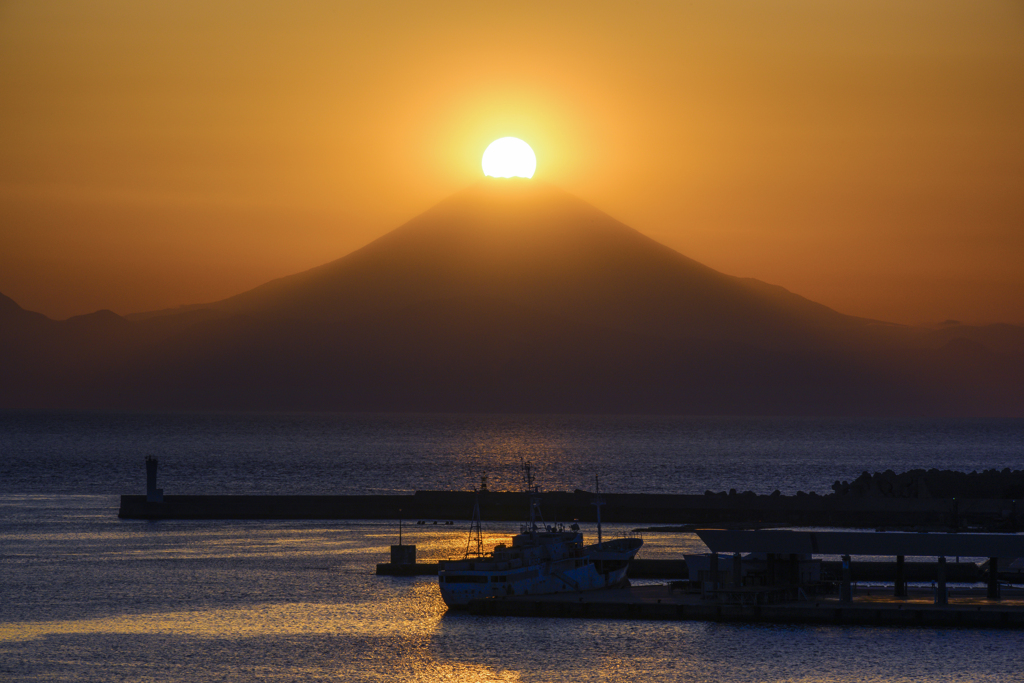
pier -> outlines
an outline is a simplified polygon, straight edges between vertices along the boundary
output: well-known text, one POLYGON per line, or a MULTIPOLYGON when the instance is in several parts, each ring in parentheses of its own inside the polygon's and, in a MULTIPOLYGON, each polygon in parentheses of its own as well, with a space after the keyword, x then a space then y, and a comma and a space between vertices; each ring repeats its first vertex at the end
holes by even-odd
POLYGON ((853 597, 852 601, 844 602, 838 597, 823 597, 810 600, 793 600, 767 604, 733 603, 710 600, 665 586, 636 586, 619 590, 597 591, 589 593, 478 599, 470 602, 469 612, 476 615, 494 616, 659 620, 697 620, 727 622, 803 623, 827 625, 862 625, 943 627, 1024 628, 1024 589, 1005 590, 1001 600, 988 600, 983 589, 961 589, 952 593, 947 605, 935 605, 932 590, 912 588, 906 598, 895 598, 885 590, 873 590, 853 597))
POLYGON ((1024 589, 1000 582, 1000 558, 1024 557, 1024 535, 994 534, 701 529, 696 532, 711 552, 687 557, 688 577, 662 585, 578 593, 486 597, 469 602, 468 611, 477 615, 510 616, 801 623, 840 625, 933 626, 1024 628, 1024 589), (894 556, 895 563, 871 563, 876 573, 882 564, 892 587, 857 587, 855 576, 856 561, 850 556, 871 557, 894 556), (989 557, 983 577, 977 564, 967 563, 974 570, 968 580, 986 579, 984 587, 952 585, 949 556, 989 557), (932 587, 909 586, 908 575, 933 580, 932 587), (814 555, 842 555, 842 561, 827 566, 814 555), (937 558, 935 562, 905 563, 906 556, 937 558))
MULTIPOLYGON (((677 525, 783 525, 867 528, 898 525, 905 528, 958 529, 971 525, 1003 530, 1024 529, 1024 507, 1010 500, 885 499, 806 495, 799 496, 631 494, 601 493, 607 504, 602 514, 605 523, 677 525)), ((121 495, 118 517, 128 519, 372 519, 469 520, 477 494, 471 491, 422 491, 399 495, 164 495, 161 489, 159 495, 121 495)), ((552 519, 596 522, 592 491, 539 493, 545 514, 552 519)), ((529 504, 524 492, 479 492, 481 518, 491 521, 520 521, 529 504)))
POLYGON ((1024 588, 1002 584, 999 558, 1024 557, 1024 535, 994 534, 701 529, 696 532, 711 552, 687 557, 687 576, 662 585, 588 592, 484 597, 470 602, 467 609, 476 615, 509 616, 801 623, 841 625, 944 626, 1024 628, 1024 588), (893 555, 895 562, 871 562, 870 573, 883 574, 889 586, 858 586, 855 569, 861 564, 850 556, 871 557, 893 555), (974 562, 948 564, 946 556, 988 556, 984 571, 974 562), (936 562, 905 562, 906 557, 935 556, 936 562), (842 561, 825 563, 814 555, 842 555, 842 561), (911 577, 932 581, 932 586, 910 585, 911 577), (954 585, 952 566, 958 568, 956 578, 976 585, 954 585), (983 587, 976 586, 978 579, 985 579, 983 587))
MULTIPOLYGON (((632 559, 627 576, 634 579, 682 580, 689 576, 687 562, 682 559, 632 559)), ((898 577, 897 563, 881 561, 858 561, 851 564, 851 580, 855 582, 884 582, 895 583, 898 577)), ((418 576, 437 575, 439 566, 437 561, 413 563, 380 563, 376 565, 376 574, 396 576, 418 576)), ((948 581, 952 583, 974 583, 982 581, 986 575, 985 571, 975 562, 947 563, 946 569, 948 581)), ((910 582, 934 582, 938 575, 938 562, 909 562, 904 565, 904 580, 910 582)), ((839 581, 842 576, 842 561, 821 561, 821 573, 825 578, 839 581)), ((1005 580, 1024 578, 1018 573, 1001 572, 1000 577, 1005 580)))
MULTIPOLYGON (((602 499, 605 523, 677 525, 680 531, 709 526, 755 528, 773 526, 858 527, 863 528, 900 526, 904 528, 962 530, 972 525, 1005 532, 1024 528, 1024 509, 1018 509, 1015 499, 995 498, 962 499, 950 498, 863 497, 856 495, 839 495, 841 487, 837 481, 836 494, 824 496, 799 492, 794 496, 726 492, 701 495, 606 493, 602 499)), ((467 520, 477 505, 482 519, 493 521, 522 521, 523 511, 531 508, 530 496, 536 496, 549 519, 596 522, 595 494, 587 491, 530 493, 488 491, 485 483, 479 491, 417 491, 407 495, 165 495, 157 485, 158 459, 146 457, 147 488, 145 495, 121 495, 118 516, 124 519, 283 519, 467 520)), ((996 478, 1011 478, 1009 472, 996 478)))
MULTIPOLYGON (((669 580, 678 579, 687 575, 686 560, 645 559, 634 559, 630 561, 628 575, 633 578, 656 579, 664 579, 669 580)), ((376 564, 376 575, 405 576, 437 575, 439 564, 435 562, 413 563, 388 562, 376 564)))

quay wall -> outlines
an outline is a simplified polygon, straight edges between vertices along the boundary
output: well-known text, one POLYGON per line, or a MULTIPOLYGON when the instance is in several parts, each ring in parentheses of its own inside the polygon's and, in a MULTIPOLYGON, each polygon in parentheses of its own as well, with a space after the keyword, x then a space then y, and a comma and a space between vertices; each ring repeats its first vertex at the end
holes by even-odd
POLYGON ((744 605, 709 602, 702 604, 682 604, 677 602, 534 600, 526 598, 491 599, 472 600, 468 607, 470 614, 491 616, 545 617, 658 620, 695 620, 729 622, 806 623, 828 625, 864 625, 936 627, 1024 628, 1024 611, 1019 608, 985 609, 907 605, 896 606, 874 605, 840 605, 835 602, 768 605, 744 605))
MULTIPOLYGON (((633 579, 683 580, 688 577, 686 560, 652 559, 632 559, 627 575, 633 579)), ((896 577, 896 562, 872 561, 852 561, 851 566, 851 581, 895 582, 896 577)), ((376 565, 376 574, 381 575, 408 576, 436 575, 438 571, 438 562, 425 562, 407 565, 381 563, 376 565)), ((977 583, 986 577, 980 566, 972 562, 955 563, 950 561, 946 566, 946 580, 951 583, 977 583)), ((912 582, 927 582, 936 581, 938 577, 938 564, 934 562, 907 562, 905 566, 905 580, 912 582)), ((825 580, 840 580, 842 575, 841 561, 822 561, 822 575, 825 580)))
MULTIPOLYGON (((973 500, 862 498, 839 496, 616 494, 603 494, 602 520, 611 523, 662 524, 769 524, 867 528, 883 526, 953 528, 975 525, 1004 530, 1024 529, 1024 507, 1011 500, 973 500)), ((145 495, 122 495, 118 517, 129 519, 372 519, 463 520, 470 519, 477 493, 456 491, 419 491, 409 495, 165 495, 162 502, 150 502, 145 495)), ((547 521, 596 521, 592 492, 542 492, 541 507, 547 521)), ((516 492, 483 492, 478 495, 482 519, 494 521, 522 521, 528 506, 528 494, 516 492)))

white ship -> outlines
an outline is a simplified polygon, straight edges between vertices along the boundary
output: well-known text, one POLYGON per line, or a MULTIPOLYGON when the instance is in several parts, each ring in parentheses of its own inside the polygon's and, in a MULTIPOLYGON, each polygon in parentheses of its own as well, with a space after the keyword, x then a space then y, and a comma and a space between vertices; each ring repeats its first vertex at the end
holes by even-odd
MULTIPOLYGON (((512 545, 498 544, 492 553, 451 561, 439 562, 439 587, 443 599, 449 608, 464 608, 473 599, 494 596, 534 595, 569 592, 578 592, 624 586, 629 562, 636 554, 644 542, 638 537, 601 541, 600 512, 601 499, 594 502, 598 507, 598 544, 584 547, 582 534, 575 523, 567 530, 562 524, 555 527, 537 523, 538 499, 533 498, 530 507, 530 520, 512 540, 512 545)), ((479 552, 479 509, 473 514, 479 552)), ((530 482, 528 462, 524 467, 530 482)))

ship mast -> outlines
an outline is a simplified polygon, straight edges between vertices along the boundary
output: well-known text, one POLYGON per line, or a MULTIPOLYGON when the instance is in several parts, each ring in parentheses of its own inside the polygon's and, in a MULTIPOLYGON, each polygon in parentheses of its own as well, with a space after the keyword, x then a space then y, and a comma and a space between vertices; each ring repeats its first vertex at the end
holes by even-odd
POLYGON ((467 541, 467 549, 465 554, 465 558, 469 558, 472 553, 477 557, 483 557, 482 527, 481 516, 479 504, 479 493, 476 491, 473 513, 469 538, 467 541), (475 543, 475 552, 471 553, 470 547, 475 543))
POLYGON ((532 464, 528 461, 523 461, 520 455, 526 490, 530 500, 529 518, 530 516, 528 529, 532 534, 538 531, 537 519, 539 516, 542 523, 544 521, 539 509, 540 501, 538 488, 534 481, 534 476, 532 472, 532 464))

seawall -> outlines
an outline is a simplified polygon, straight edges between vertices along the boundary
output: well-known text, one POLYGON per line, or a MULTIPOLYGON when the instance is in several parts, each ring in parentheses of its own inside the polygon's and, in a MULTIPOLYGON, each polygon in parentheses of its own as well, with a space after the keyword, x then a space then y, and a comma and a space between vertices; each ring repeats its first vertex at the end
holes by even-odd
MULTIPOLYGON (((629 565, 628 576, 633 579, 683 580, 689 577, 686 560, 656 559, 632 559, 629 565)), ((896 577, 896 562, 858 560, 851 563, 851 581, 895 582, 896 577)), ((377 575, 409 576, 436 575, 439 567, 437 561, 405 565, 386 563, 376 564, 377 575)), ((974 583, 982 581, 985 575, 980 566, 972 562, 955 563, 951 562, 946 565, 946 580, 952 583, 974 583)), ((905 564, 904 579, 910 582, 927 582, 936 581, 938 576, 938 564, 934 562, 910 562, 905 564)), ((838 561, 823 561, 821 568, 823 579, 838 580, 842 578, 842 563, 838 561)))
POLYGON ((590 593, 479 599, 469 602, 468 610, 471 614, 486 616, 583 618, 649 620, 699 620, 725 622, 805 623, 827 625, 872 625, 906 627, 1024 628, 1024 606, 1019 598, 998 602, 967 598, 959 603, 940 606, 929 603, 929 595, 921 594, 918 598, 898 601, 885 598, 857 598, 846 604, 834 598, 822 598, 773 604, 725 604, 675 592, 663 586, 642 586, 624 590, 596 591, 590 593))
MULTIPOLYGON (((1024 528, 1024 509, 1011 500, 968 500, 864 498, 807 495, 789 496, 633 494, 602 494, 607 503, 602 510, 602 519, 609 523, 662 524, 769 524, 867 528, 883 526, 954 528, 975 525, 1008 530, 1024 528)), ((419 491, 409 495, 166 495, 162 502, 151 502, 143 495, 122 495, 118 517, 129 519, 376 519, 465 520, 471 517, 476 493, 454 491, 419 491)), ((540 504, 547 520, 596 522, 592 492, 542 492, 540 504)), ((478 495, 482 519, 494 521, 521 521, 528 510, 528 494, 516 492, 483 492, 478 495)))

